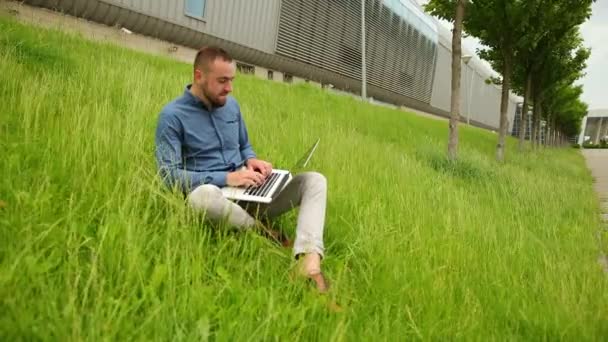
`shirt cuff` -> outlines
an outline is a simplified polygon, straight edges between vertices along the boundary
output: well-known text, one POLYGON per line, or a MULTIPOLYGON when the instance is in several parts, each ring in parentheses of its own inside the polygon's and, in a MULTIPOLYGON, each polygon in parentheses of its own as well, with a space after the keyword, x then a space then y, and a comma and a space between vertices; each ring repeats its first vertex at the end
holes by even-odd
POLYGON ((256 158, 256 154, 250 149, 245 150, 241 151, 241 157, 242 157, 244 161, 248 161, 247 160, 252 158, 256 158))
POLYGON ((215 185, 219 187, 223 187, 226 186, 226 180, 228 172, 222 171, 218 171, 216 172, 211 172, 205 176, 203 180, 205 184, 211 184, 215 185))

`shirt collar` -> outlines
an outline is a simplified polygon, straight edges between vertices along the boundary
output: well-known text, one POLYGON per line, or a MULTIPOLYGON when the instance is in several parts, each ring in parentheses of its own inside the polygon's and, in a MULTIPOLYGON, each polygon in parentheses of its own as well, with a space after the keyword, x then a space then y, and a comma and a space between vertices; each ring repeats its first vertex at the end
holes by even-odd
POLYGON ((190 91, 192 84, 188 84, 185 89, 183 97, 184 96, 187 100, 188 102, 194 105, 198 106, 207 111, 211 111, 213 108, 211 110, 207 108, 206 104, 193 94, 190 91))

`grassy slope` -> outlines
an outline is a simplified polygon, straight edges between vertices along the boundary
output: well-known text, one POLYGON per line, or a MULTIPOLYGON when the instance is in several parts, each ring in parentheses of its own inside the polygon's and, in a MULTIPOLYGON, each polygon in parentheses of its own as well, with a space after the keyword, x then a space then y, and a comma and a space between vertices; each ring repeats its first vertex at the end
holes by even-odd
MULTIPOLYGON (((160 339, 214 337, 223 340, 262 338, 393 340, 397 338, 573 338, 599 339, 608 335, 608 284, 597 263, 598 209, 581 156, 573 150, 548 150, 519 154, 509 140, 506 165, 498 165, 493 159, 496 135, 475 128, 461 127, 461 162, 453 166, 445 162, 446 123, 362 103, 305 85, 290 86, 239 76, 235 90, 257 152, 279 166, 289 167, 317 136, 323 142, 313 159, 313 167, 327 175, 330 188, 326 235, 327 250, 326 269, 333 282, 332 298, 346 309, 341 314, 328 311, 328 298, 320 297, 290 276, 291 252, 274 246, 254 234, 227 234, 209 229, 184 207, 182 197, 164 192, 155 175, 153 138, 157 114, 164 104, 181 93, 190 76, 191 66, 53 32, 26 27, 0 17, 0 197, 8 206, 0 211, 0 338, 98 339, 160 339)), ((294 216, 289 214, 281 223, 292 231, 294 216)))

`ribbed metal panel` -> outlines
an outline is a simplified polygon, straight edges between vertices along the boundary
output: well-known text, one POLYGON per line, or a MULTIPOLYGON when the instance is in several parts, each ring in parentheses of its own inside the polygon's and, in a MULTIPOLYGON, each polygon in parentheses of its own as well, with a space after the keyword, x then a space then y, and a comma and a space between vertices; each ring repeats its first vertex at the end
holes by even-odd
MULTIPOLYGON (((269 53, 274 53, 277 31, 280 0, 264 0, 260 1, 244 0, 207 0, 205 6, 205 15, 199 19, 185 15, 185 0, 174 1, 154 0, 101 0, 101 1, 140 13, 200 32, 256 49, 269 53)), ((137 23, 143 26, 147 23, 137 23)))
MULTIPOLYGON (((357 80, 361 80, 361 0, 283 0, 281 8, 276 52, 301 61, 357 80)), ((366 32, 367 80, 369 84, 426 103, 430 103, 437 48, 437 44, 394 12, 380 0, 367 0, 366 5, 366 32)))

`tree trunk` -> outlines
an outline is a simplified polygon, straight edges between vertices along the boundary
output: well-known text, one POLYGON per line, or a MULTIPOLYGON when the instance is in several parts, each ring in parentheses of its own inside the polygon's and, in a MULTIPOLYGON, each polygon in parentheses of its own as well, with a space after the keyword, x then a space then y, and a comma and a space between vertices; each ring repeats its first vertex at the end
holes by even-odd
POLYGON ((557 146, 558 145, 558 141, 557 138, 559 130, 558 130, 556 121, 556 116, 553 116, 552 131, 552 144, 553 146, 557 146))
POLYGON ((452 40, 452 68, 451 91, 450 117, 449 124, 448 151, 448 159, 453 160, 457 160, 458 146, 458 127, 460 119, 460 103, 461 65, 461 47, 462 25, 465 8, 465 0, 458 0, 456 4, 455 17, 452 40))
POLYGON ((496 155, 497 161, 504 161, 505 149, 505 140, 508 127, 508 120, 507 113, 512 69, 512 56, 513 54, 511 49, 503 53, 503 75, 502 92, 500 110, 500 122, 496 155))
POLYGON ((542 142, 543 138, 542 133, 541 120, 542 122, 542 107, 539 111, 539 114, 537 118, 537 125, 538 129, 537 138, 538 139, 536 143, 538 147, 539 146, 540 146, 542 142))
POLYGON ((554 115, 551 115, 550 120, 548 123, 549 126, 546 141, 546 147, 547 145, 549 147, 553 145, 553 136, 555 131, 554 120, 554 115))
POLYGON ((526 131, 527 129, 528 115, 528 105, 532 84, 532 73, 528 72, 526 83, 524 85, 524 96, 522 109, 521 116, 519 134, 519 141, 518 146, 520 151, 522 151, 524 147, 526 131))
POLYGON ((547 126, 545 142, 545 146, 550 146, 551 142, 551 140, 550 140, 553 130, 553 120, 551 117, 547 122, 547 126))
POLYGON ((541 102, 541 98, 540 94, 535 91, 534 100, 533 116, 532 123, 531 138, 531 142, 533 146, 537 146, 540 139, 539 128, 540 120, 541 102))

